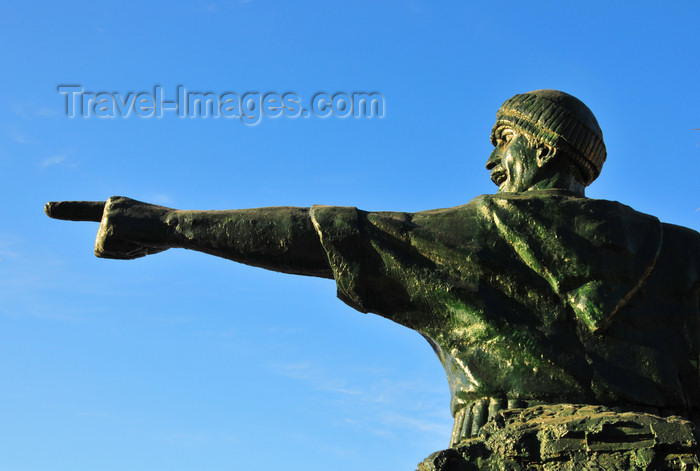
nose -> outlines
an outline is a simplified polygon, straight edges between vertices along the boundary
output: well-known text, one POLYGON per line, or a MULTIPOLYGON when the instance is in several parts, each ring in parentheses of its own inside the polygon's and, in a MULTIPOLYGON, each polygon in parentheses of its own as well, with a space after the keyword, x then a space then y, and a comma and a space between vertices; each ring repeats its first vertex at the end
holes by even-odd
POLYGON ((496 147, 491 154, 486 164, 486 169, 489 170, 493 169, 493 168, 501 162, 501 158, 502 154, 501 150, 497 147, 496 147))

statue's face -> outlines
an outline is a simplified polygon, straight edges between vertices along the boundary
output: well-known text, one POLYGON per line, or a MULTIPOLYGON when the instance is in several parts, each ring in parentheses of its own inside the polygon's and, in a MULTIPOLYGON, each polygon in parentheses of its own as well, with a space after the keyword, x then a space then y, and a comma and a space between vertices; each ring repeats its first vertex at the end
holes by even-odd
POLYGON ((537 150, 529 146, 527 137, 518 129, 506 126, 502 126, 496 130, 494 137, 496 142, 496 146, 486 164, 486 168, 491 171, 491 179, 499 188, 498 192, 522 192, 532 188, 539 178, 541 172, 537 157, 537 150))

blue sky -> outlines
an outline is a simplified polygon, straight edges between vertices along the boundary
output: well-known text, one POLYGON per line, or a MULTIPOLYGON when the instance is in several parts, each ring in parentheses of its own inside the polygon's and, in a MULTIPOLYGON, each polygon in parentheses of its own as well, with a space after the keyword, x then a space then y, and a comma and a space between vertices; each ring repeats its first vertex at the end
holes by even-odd
POLYGON ((432 2, 291 2, 214 0, 183 2, 20 2, 5 6, 0 17, 1 63, 0 170, 4 201, 0 206, 0 417, 0 469, 19 471, 359 470, 411 470, 425 455, 448 446, 451 424, 448 386, 441 367, 427 343, 416 333, 378 317, 359 314, 336 299, 333 281, 272 273, 193 252, 175 250, 129 262, 96 259, 92 254, 96 224, 54 221, 43 215, 42 205, 49 200, 101 200, 116 194, 183 209, 225 209, 266 206, 327 204, 356 206, 368 210, 419 210, 457 205, 496 189, 483 166, 491 150, 489 135, 499 105, 513 94, 541 88, 558 88, 577 96, 594 111, 603 130, 609 156, 601 177, 586 191, 589 197, 618 200, 670 222, 700 230, 700 100, 697 20, 700 10, 698 2, 498 2, 449 5, 432 2), (384 118, 266 118, 253 127, 235 119, 191 118, 65 118, 65 98, 56 91, 60 84, 79 84, 87 91, 141 92, 159 85, 172 97, 178 85, 200 92, 294 92, 307 102, 317 92, 379 92, 385 99, 384 118))

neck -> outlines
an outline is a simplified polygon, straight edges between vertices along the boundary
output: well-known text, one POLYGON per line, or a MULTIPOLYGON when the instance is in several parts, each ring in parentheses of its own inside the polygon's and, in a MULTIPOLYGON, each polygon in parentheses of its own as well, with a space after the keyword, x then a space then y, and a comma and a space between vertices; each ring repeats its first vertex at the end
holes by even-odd
POLYGON ((550 176, 540 179, 526 191, 539 190, 561 190, 569 192, 578 197, 585 197, 585 187, 581 184, 571 175, 560 173, 556 173, 550 176))

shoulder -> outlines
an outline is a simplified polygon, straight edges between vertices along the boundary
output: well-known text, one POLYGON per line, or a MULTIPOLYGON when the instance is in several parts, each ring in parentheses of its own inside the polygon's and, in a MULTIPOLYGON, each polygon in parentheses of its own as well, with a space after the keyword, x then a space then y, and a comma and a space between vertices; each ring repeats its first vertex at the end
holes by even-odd
POLYGON ((441 208, 422 211, 412 213, 412 218, 413 222, 421 224, 429 224, 452 223, 461 220, 473 218, 478 215, 480 208, 486 205, 496 195, 481 195, 474 198, 465 204, 453 207, 441 208))

